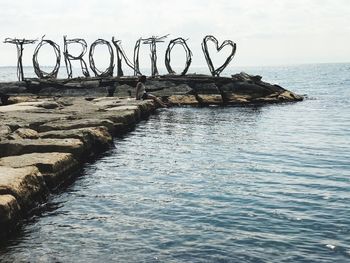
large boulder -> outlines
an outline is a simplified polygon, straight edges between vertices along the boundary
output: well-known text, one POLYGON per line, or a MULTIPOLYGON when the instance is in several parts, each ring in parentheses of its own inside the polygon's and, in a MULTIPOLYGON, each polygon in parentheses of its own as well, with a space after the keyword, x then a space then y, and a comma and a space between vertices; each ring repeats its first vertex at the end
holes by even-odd
POLYGON ((34 207, 39 203, 44 201, 48 193, 48 189, 46 185, 42 175, 36 167, 32 166, 21 168, 15 168, 3 166, 0 166, 0 195, 11 195, 15 197, 21 209, 26 211, 34 207))
POLYGON ((4 195, 0 195, 0 238, 4 238, 9 231, 16 225, 20 217, 20 208, 18 203, 16 199, 13 195, 7 194, 2 194, 4 195))
POLYGON ((194 90, 196 94, 202 94, 206 95, 211 94, 209 95, 216 94, 222 94, 215 83, 198 83, 194 85, 194 90))
POLYGON ((15 168, 21 168, 30 166, 34 166, 38 168, 44 179, 49 188, 54 188, 56 187, 69 176, 72 171, 78 167, 78 162, 74 159, 73 155, 69 153, 64 153, 53 152, 49 153, 33 153, 15 156, 6 157, 0 158, 0 166, 5 166, 15 168))
POLYGON ((150 90, 148 91, 152 94, 156 96, 163 97, 163 96, 182 95, 187 94, 191 92, 192 92, 192 88, 189 85, 185 84, 179 84, 177 85, 173 85, 165 87, 161 90, 153 90, 155 91, 150 90))

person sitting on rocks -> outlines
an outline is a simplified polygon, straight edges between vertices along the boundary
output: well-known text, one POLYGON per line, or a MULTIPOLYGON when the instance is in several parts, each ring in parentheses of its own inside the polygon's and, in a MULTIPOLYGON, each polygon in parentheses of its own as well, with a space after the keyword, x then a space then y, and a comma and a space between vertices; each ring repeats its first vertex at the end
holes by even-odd
POLYGON ((143 75, 139 77, 138 82, 136 86, 136 100, 141 100, 151 99, 156 103, 157 103, 162 107, 167 107, 167 105, 161 100, 155 96, 147 92, 146 89, 145 85, 146 81, 146 77, 147 76, 143 75))

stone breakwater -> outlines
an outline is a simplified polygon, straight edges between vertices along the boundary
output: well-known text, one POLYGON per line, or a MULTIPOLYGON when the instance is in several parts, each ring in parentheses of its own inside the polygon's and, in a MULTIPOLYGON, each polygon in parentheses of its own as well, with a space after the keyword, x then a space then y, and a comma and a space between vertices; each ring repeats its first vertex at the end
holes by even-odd
POLYGON ((49 194, 70 176, 82 163, 98 153, 113 146, 112 137, 126 132, 140 120, 150 115, 157 108, 152 101, 139 101, 129 98, 124 99, 104 97, 90 99, 66 97, 62 98, 53 98, 20 97, 15 99, 18 103, 0 107, 0 237, 5 237, 21 220, 30 214, 32 209, 45 202, 49 194))
MULTIPOLYGON (((135 101, 135 87, 137 79, 133 77, 122 77, 124 78, 51 80, 28 79, 23 82, 0 83, 0 93, 2 101, 0 108, 0 237, 6 236, 34 208, 43 203, 51 192, 71 176, 73 171, 91 157, 113 146, 112 137, 126 132, 140 120, 150 115, 157 107, 152 100, 135 101), (114 97, 104 97, 107 93, 114 97)), ((195 106, 218 105, 237 105, 301 101, 302 97, 279 86, 263 82, 261 76, 251 76, 245 73, 240 73, 228 78, 199 75, 173 76, 170 75, 147 79, 147 87, 153 94, 158 96, 171 105, 190 105, 195 106)))
MULTIPOLYGON (((178 105, 235 105, 265 103, 271 103, 301 101, 302 97, 277 85, 272 84, 262 81, 262 76, 253 76, 243 72, 229 77, 214 77, 206 75, 195 74, 191 74, 183 76, 171 75, 160 76, 152 78, 148 78, 146 85, 150 92, 155 95, 170 103, 178 105)), ((9 96, 15 95, 34 94, 42 96, 106 96, 104 95, 123 97, 130 96, 134 97, 137 77, 130 77, 98 78, 53 79, 27 79, 21 82, 0 83, 0 95, 4 104, 9 96)))

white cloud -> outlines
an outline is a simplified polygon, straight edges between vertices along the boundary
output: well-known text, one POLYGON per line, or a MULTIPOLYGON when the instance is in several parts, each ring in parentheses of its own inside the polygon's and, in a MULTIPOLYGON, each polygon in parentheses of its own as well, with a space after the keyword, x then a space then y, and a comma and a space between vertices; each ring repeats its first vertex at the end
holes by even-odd
MULTIPOLYGON (((0 0, 0 38, 12 37, 39 38, 46 33, 47 38, 54 40, 63 47, 62 35, 67 35, 72 38, 79 37, 86 39, 90 43, 98 38, 104 38, 110 40, 113 35, 122 40, 124 48, 131 55, 135 41, 140 37, 148 37, 152 35, 162 35, 170 33, 169 39, 180 36, 190 39, 188 43, 194 54, 193 65, 206 65, 201 50, 201 39, 207 34, 213 34, 221 41, 225 39, 230 39, 238 43, 237 55, 233 62, 236 65, 254 65, 350 61, 350 24, 348 20, 350 16, 350 2, 346 0, 212 0, 180 0, 176 1, 162 0, 73 0, 50 1, 38 0, 0 0)), ((0 43, 0 65, 16 65, 16 52, 14 47, 8 44, 0 43)), ((31 56, 35 46, 25 48, 24 64, 31 64, 31 56)), ((167 42, 159 45, 159 62, 162 63, 167 42)), ((42 64, 51 63, 44 56, 42 64)), ((174 62, 182 64, 183 60, 174 58, 174 62)))

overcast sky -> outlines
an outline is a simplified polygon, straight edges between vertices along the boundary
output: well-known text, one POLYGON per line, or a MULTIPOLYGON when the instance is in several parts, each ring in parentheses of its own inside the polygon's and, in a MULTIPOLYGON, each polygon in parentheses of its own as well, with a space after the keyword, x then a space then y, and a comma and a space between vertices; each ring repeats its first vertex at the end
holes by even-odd
MULTIPOLYGON (((350 0, 172 0, 58 0, 54 1, 44 0, 0 0, 0 65, 16 65, 16 50, 13 45, 1 43, 7 37, 35 39, 45 35, 47 39, 53 40, 63 48, 63 35, 73 38, 84 38, 90 45, 95 39, 102 38, 110 41, 113 36, 122 40, 122 45, 130 57, 136 40, 141 37, 170 34, 166 42, 159 44, 158 55, 160 67, 164 65, 164 52, 169 40, 180 36, 187 39, 194 56, 192 66, 206 66, 201 47, 201 41, 205 35, 211 34, 217 37, 220 42, 228 38, 237 43, 238 49, 232 65, 242 66, 251 65, 258 66, 309 63, 350 62, 350 0)), ((24 48, 24 64, 30 65, 35 44, 24 48)), ((41 55, 41 64, 50 64, 52 56, 41 55)), ((143 48, 141 61, 148 61, 148 47, 143 48)), ((184 59, 181 52, 177 51, 180 55, 175 57, 173 62, 183 64, 184 59)), ((217 55, 213 52, 212 56, 222 61, 228 49, 217 55)))

